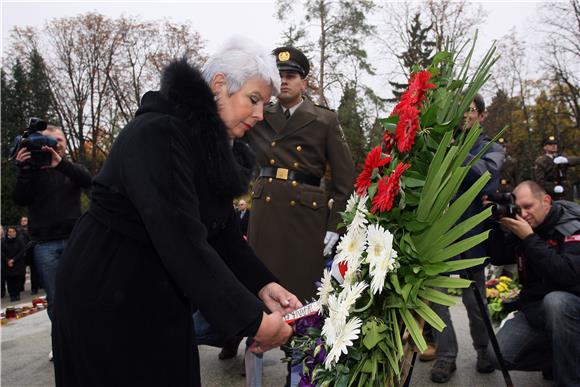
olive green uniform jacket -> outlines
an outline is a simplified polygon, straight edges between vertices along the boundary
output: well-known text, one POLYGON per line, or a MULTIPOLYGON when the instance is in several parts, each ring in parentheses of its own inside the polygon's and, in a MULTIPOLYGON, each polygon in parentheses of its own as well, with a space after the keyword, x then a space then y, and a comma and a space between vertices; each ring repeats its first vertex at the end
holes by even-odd
POLYGON ((315 282, 320 280, 324 269, 323 244, 326 231, 336 231, 341 219, 339 212, 343 211, 354 186, 354 169, 353 162, 336 114, 305 99, 288 120, 278 103, 267 105, 264 110, 264 119, 248 132, 248 141, 256 153, 259 166, 283 168, 322 178, 328 164, 331 171, 331 184, 326 187, 328 192, 319 186, 300 183, 290 180, 262 177, 255 182, 252 194, 252 212, 248 233, 249 243, 259 257, 289 291, 293 292, 303 301, 310 301, 316 294, 315 282), (328 205, 329 197, 333 199, 332 209, 328 205))
POLYGON ((534 166, 535 179, 538 184, 543 187, 553 200, 573 200, 573 192, 572 187, 566 176, 566 172, 568 167, 580 164, 580 157, 568 156, 569 164, 559 166, 553 162, 554 158, 544 154, 536 159, 534 166), (560 194, 554 193, 554 186, 560 185, 564 188, 564 192, 560 194))

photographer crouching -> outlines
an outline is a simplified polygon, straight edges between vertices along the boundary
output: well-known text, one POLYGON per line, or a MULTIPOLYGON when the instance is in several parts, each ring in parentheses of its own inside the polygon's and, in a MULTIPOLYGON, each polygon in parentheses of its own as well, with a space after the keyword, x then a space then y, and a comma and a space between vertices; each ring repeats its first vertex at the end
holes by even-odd
MULTIPOLYGON (((55 279, 58 262, 64 250, 68 237, 81 213, 80 208, 81 189, 89 188, 91 183, 91 175, 85 167, 65 159, 66 147, 66 140, 61 128, 49 125, 40 119, 32 118, 23 135, 16 138, 12 158, 19 170, 13 196, 16 204, 29 207, 29 233, 31 240, 35 241, 34 252, 34 261, 47 294, 48 314, 51 319, 55 290, 55 279)), ((49 357, 52 361, 52 350, 49 357)))
MULTIPOLYGON (((489 239, 489 250, 492 264, 499 265, 517 263, 520 282, 523 286, 518 303, 518 312, 501 327, 497 334, 497 339, 508 369, 528 371, 542 371, 545 377, 554 379, 554 386, 580 386, 580 205, 566 201, 553 201, 544 189, 533 181, 523 181, 514 190, 515 203, 499 211, 502 215, 492 229, 489 239)), ((493 352, 488 351, 489 359, 495 359, 493 352)))

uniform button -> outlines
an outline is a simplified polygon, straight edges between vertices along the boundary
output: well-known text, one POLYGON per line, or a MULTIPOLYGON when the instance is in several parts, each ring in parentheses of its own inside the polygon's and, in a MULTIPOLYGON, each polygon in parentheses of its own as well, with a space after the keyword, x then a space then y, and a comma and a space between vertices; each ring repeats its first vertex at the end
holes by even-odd
POLYGON ((271 201, 271 197, 270 196, 266 196, 265 201, 269 203, 271 201))
POLYGON ((276 141, 272 141, 271 144, 272 147, 275 147, 276 145, 276 141))
POLYGON ((254 195, 255 193, 253 190, 251 194, 254 195))
POLYGON ((299 163, 298 162, 294 162, 293 164, 294 168, 298 168, 299 167, 299 163))
POLYGON ((315 209, 318 205, 317 202, 312 202, 312 205, 315 209))
POLYGON ((272 178, 268 178, 268 183, 272 183, 273 179, 272 178))
POLYGON ((273 165, 277 162, 273 159, 271 159, 270 162, 271 165, 273 165))
POLYGON ((290 203, 291 206, 295 206, 296 204, 297 203, 293 200, 291 200, 290 203))
POLYGON ((291 181, 293 182, 291 183, 293 187, 297 187, 298 186, 298 182, 294 180, 295 181, 291 181))
POLYGON ((302 151, 302 148, 299 144, 296 148, 297 151, 300 152, 302 151))

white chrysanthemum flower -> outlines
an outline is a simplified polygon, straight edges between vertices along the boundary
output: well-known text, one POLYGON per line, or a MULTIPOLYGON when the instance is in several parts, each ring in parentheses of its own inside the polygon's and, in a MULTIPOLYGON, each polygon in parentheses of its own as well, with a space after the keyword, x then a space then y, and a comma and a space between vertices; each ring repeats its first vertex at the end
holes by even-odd
POLYGON ((351 223, 347 226, 347 230, 355 229, 360 230, 364 230, 368 222, 368 220, 365 215, 361 212, 357 211, 351 223))
POLYGON ((364 251, 366 243, 366 234, 360 230, 355 228, 348 230, 346 234, 342 236, 337 246, 337 253, 335 258, 338 262, 343 261, 347 261, 350 268, 350 262, 360 259, 361 256, 364 251))
POLYGON ((366 216, 368 214, 368 210, 366 204, 366 203, 368 199, 368 195, 366 193, 359 197, 359 200, 357 204, 357 211, 361 213, 366 216))
POLYGON ((384 254, 390 255, 390 251, 392 250, 393 236, 389 231, 384 229, 381 225, 373 224, 368 227, 366 231, 367 233, 367 258, 369 263, 375 260, 384 254))
POLYGON ((318 288, 317 294, 319 298, 318 301, 321 306, 327 305, 329 295, 334 291, 332 284, 331 277, 332 279, 330 270, 325 269, 323 273, 323 277, 321 279, 321 284, 318 288))
POLYGON ((326 369, 330 369, 332 365, 337 362, 342 354, 348 354, 348 347, 352 346, 354 341, 359 337, 362 320, 357 317, 353 317, 337 331, 336 337, 332 346, 326 358, 325 363, 326 369))
POLYGON ((343 287, 351 286, 356 283, 358 279, 357 275, 361 266, 362 260, 360 259, 354 259, 356 260, 348 261, 347 264, 348 268, 345 274, 344 280, 342 286, 343 284, 343 287))
POLYGON ((357 207, 359 201, 359 197, 356 192, 353 192, 347 202, 345 211, 346 213, 350 213, 354 211, 357 207))
POLYGON ((396 268, 396 263, 397 253, 395 250, 391 250, 391 254, 389 255, 385 254, 377 258, 371 262, 369 271, 372 278, 371 283, 371 289, 374 294, 380 294, 383 290, 386 277, 387 274, 392 271, 396 268))
POLYGON ((393 236, 389 231, 378 225, 370 225, 367 230, 367 240, 368 246, 366 251, 369 264, 369 273, 371 277, 371 289, 374 295, 382 293, 386 276, 390 272, 394 270, 396 262, 397 252, 392 248, 393 236))
POLYGON ((362 294, 362 293, 368 286, 368 284, 364 282, 359 282, 352 286, 347 286, 340 294, 341 304, 341 308, 345 308, 349 313, 351 309, 355 304, 362 294))
POLYGON ((343 325, 347 318, 342 314, 344 313, 339 313, 340 306, 339 295, 331 294, 328 299, 328 303, 329 315, 325 320, 321 332, 324 337, 327 344, 332 345, 336 338, 338 329, 343 325))

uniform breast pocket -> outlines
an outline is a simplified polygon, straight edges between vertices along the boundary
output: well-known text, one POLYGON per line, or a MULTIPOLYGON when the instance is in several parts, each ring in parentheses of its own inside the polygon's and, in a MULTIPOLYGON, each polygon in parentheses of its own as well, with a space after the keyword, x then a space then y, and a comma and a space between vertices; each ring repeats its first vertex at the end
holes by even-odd
POLYGON ((318 191, 307 191, 303 190, 300 194, 300 201, 301 205, 312 209, 313 210, 318 210, 327 206, 326 197, 325 193, 318 191))
POLYGON ((263 190, 264 186, 263 183, 258 181, 254 186, 251 195, 252 199, 259 199, 262 195, 263 190))

